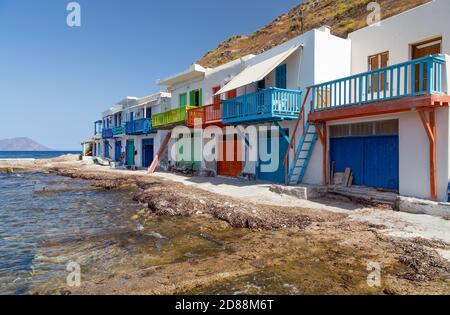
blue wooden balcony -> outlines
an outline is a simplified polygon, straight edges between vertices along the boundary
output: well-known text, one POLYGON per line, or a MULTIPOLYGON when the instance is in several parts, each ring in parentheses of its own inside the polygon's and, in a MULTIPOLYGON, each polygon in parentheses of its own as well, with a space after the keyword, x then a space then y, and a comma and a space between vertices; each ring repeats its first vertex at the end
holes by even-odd
POLYGON ((112 129, 114 138, 115 137, 119 137, 125 134, 125 129, 124 125, 120 125, 122 126, 117 126, 113 128, 112 129))
POLYGON ((125 127, 125 131, 127 135, 138 135, 155 133, 158 131, 153 130, 152 127, 152 119, 148 118, 143 118, 145 119, 140 119, 129 122, 126 123, 125 127))
POLYGON ((275 88, 270 88, 254 93, 245 95, 223 101, 222 116, 223 123, 232 125, 237 124, 264 123, 263 122, 297 119, 300 109, 302 92, 275 88))
POLYGON ((102 138, 104 139, 113 138, 113 129, 111 128, 104 128, 102 131, 102 138))
POLYGON ((444 88, 445 60, 443 55, 430 56, 394 65, 384 68, 359 74, 320 84, 311 87, 313 100, 313 106, 312 111, 317 112, 342 109, 378 102, 394 100, 409 97, 440 94, 444 94, 446 92, 444 88))

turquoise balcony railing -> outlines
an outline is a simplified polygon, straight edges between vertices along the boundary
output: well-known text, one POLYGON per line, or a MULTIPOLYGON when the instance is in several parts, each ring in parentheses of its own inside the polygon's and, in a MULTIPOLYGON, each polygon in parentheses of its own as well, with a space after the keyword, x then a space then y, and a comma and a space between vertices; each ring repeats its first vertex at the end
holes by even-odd
POLYGON ((347 106, 352 106, 413 96, 423 95, 438 94, 444 93, 444 73, 445 60, 442 55, 434 55, 379 69, 312 86, 313 107, 313 111, 319 111, 343 108, 347 106))
POLYGON ((113 136, 115 137, 120 136, 125 134, 125 130, 124 125, 120 125, 122 126, 119 126, 112 128, 113 136))
POLYGON ((290 119, 296 119, 299 113, 301 104, 301 91, 287 90, 275 88, 269 88, 258 92, 223 101, 222 118, 224 124, 255 123, 269 121, 276 121, 290 119))
POLYGON ((125 127, 125 131, 127 135, 133 135, 148 134, 156 132, 152 128, 152 119, 148 118, 143 118, 145 119, 140 119, 129 122, 126 123, 125 127))

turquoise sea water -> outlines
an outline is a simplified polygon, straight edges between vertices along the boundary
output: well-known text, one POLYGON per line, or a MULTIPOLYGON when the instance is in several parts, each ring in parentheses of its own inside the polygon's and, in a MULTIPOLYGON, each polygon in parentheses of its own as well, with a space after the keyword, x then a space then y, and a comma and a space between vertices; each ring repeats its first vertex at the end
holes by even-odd
POLYGON ((61 156, 67 154, 79 154, 82 152, 78 151, 0 151, 0 159, 22 159, 26 158, 27 159, 31 158, 38 159, 42 159, 53 158, 61 156))

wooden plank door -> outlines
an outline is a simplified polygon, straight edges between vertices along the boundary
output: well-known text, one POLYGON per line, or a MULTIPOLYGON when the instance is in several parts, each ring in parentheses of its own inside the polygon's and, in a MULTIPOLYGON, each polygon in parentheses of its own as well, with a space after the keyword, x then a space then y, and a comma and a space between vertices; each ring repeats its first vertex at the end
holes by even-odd
POLYGON ((237 135, 225 135, 222 140, 220 140, 218 144, 219 148, 219 159, 217 167, 218 169, 218 174, 222 176, 236 177, 241 175, 243 166, 241 159, 242 153, 242 142, 239 140, 237 135))

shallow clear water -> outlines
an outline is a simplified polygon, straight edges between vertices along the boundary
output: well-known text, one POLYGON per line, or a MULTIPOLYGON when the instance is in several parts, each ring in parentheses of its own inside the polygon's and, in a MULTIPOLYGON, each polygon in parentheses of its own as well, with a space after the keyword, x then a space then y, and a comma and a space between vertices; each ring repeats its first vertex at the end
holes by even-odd
MULTIPOLYGON (((249 273, 219 281, 213 279, 202 284, 180 289, 177 293, 210 294, 340 294, 346 293, 377 294, 382 291, 367 286, 366 262, 374 258, 365 250, 355 251, 354 247, 341 247, 332 240, 314 240, 295 230, 254 231, 232 228, 224 222, 200 215, 189 217, 154 217, 146 215, 146 206, 135 203, 132 198, 136 191, 130 190, 105 191, 91 187, 89 182, 48 174, 33 173, 27 174, 0 174, 0 294, 60 293, 60 288, 67 287, 67 263, 76 262, 81 266, 81 281, 97 284, 116 276, 127 276, 153 266, 168 267, 158 269, 163 277, 181 280, 196 279, 197 274, 189 274, 190 266, 195 266, 201 274, 213 276, 218 273, 240 271, 253 266, 249 273)), ((396 266, 383 270, 396 275, 404 266, 396 266)))
POLYGON ((67 274, 66 265, 70 260, 94 266, 90 260, 103 259, 107 256, 113 257, 120 253, 108 249, 114 247, 114 235, 137 230, 136 222, 129 219, 131 212, 135 212, 138 206, 131 201, 132 191, 111 192, 87 189, 89 184, 85 181, 69 179, 54 175, 36 174, 0 174, 0 294, 13 294, 28 293, 34 286, 50 282, 63 283, 67 274))
MULTIPOLYGON (((70 179, 56 175, 35 173, 29 174, 0 174, 0 294, 58 293, 59 288, 66 287, 66 279, 69 273, 66 269, 69 262, 77 262, 81 267, 82 281, 106 279, 110 276, 132 272, 153 266, 175 263, 195 258, 211 257, 228 250, 220 243, 205 239, 204 230, 220 221, 201 218, 161 217, 148 220, 143 216, 135 215, 144 211, 145 206, 135 203, 132 198, 136 191, 130 190, 106 191, 92 188, 87 181, 70 179)), ((239 238, 249 231, 227 228, 223 233, 219 231, 217 236, 225 242, 239 238)))

